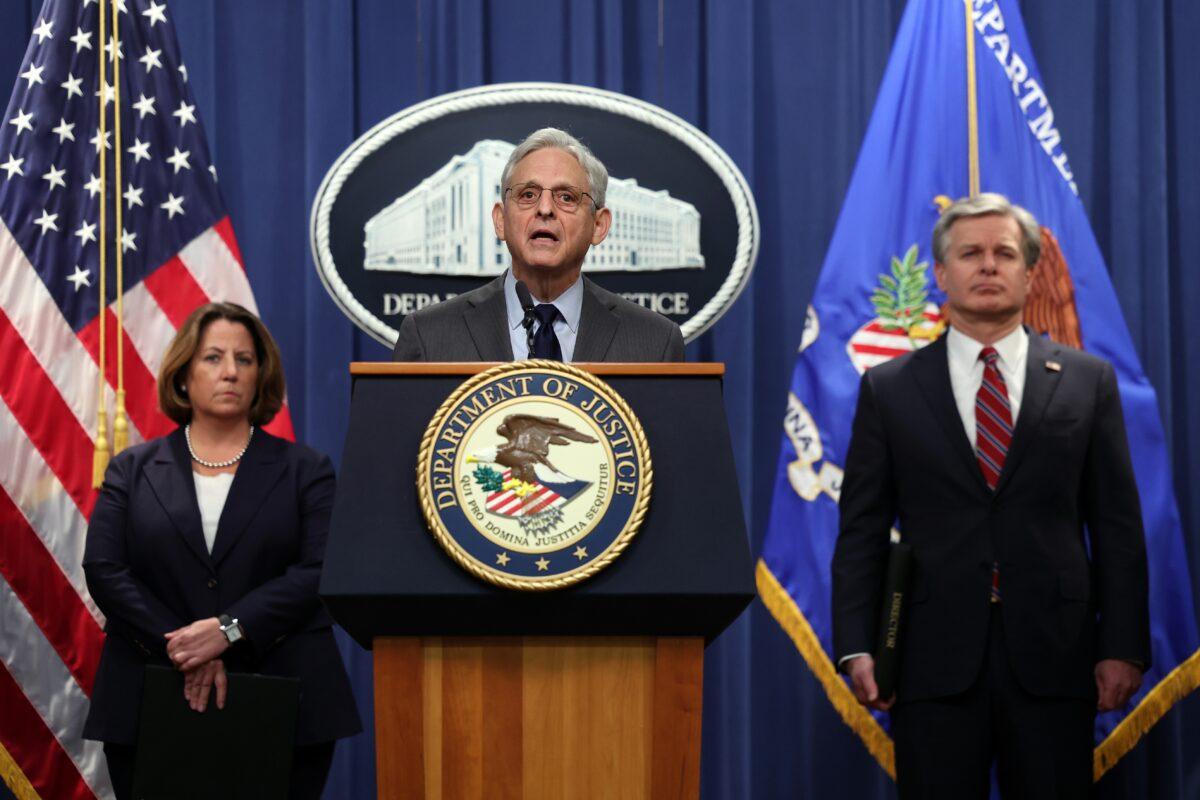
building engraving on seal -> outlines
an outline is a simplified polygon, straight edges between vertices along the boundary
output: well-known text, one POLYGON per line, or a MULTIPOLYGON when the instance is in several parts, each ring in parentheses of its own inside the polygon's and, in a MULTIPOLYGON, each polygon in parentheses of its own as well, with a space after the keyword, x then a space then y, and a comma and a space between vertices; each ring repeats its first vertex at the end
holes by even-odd
MULTIPOLYGON (((503 167, 516 145, 497 140, 481 140, 466 153, 452 157, 445 165, 373 216, 364 226, 365 270, 377 271, 480 277, 497 276, 510 266, 510 255, 504 243, 495 237, 491 219, 492 206, 501 199, 503 167)), ((613 225, 605 241, 590 249, 583 266, 589 272, 648 272, 671 269, 704 269, 705 261, 700 249, 700 214, 693 204, 670 196, 666 190, 656 191, 639 185, 635 179, 609 178, 606 204, 613 214, 613 225)))

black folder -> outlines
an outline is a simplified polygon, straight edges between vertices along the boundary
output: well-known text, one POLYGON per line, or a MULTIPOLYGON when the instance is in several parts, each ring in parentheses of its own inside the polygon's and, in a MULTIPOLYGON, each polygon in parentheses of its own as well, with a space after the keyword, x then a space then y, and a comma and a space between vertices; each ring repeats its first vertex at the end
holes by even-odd
POLYGON ((145 677, 133 781, 134 797, 140 800, 267 800, 287 797, 299 699, 299 680, 229 672, 226 708, 217 710, 214 689, 204 713, 193 712, 183 696, 183 675, 169 667, 147 666, 145 677))
POLYGON ((902 641, 903 620, 912 579, 913 557, 911 545, 895 542, 890 545, 887 569, 881 602, 879 637, 875 655, 875 679, 881 700, 887 700, 895 691, 898 679, 899 657, 902 641))

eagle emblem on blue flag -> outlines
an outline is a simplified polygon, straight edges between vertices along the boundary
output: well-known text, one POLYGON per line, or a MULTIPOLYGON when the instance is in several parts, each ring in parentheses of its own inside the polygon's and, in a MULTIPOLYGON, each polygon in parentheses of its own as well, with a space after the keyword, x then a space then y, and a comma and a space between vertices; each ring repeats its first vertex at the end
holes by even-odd
MULTIPOLYGON (((930 272, 928 237, 948 199, 984 191, 1001 193, 1029 209, 1041 223, 1041 255, 1031 271, 1023 322, 1035 333, 1108 360, 1116 374, 1147 541, 1153 657, 1142 686, 1128 707, 1096 716, 1094 774, 1099 779, 1179 699, 1200 685, 1200 638, 1193 615, 1181 524, 1173 493, 1167 444, 1153 390, 1143 371, 1099 247, 1086 215, 1015 0, 974 0, 968 4, 912 0, 907 5, 836 226, 807 313, 787 399, 773 498, 758 570, 760 597, 797 647, 842 719, 856 732, 884 769, 893 774, 894 752, 886 714, 874 714, 858 704, 833 660, 830 557, 838 534, 838 503, 858 388, 865 370, 927 345, 943 331, 946 313, 930 272)), ((1065 364, 1049 361, 1030 367, 1061 372, 1065 364)))

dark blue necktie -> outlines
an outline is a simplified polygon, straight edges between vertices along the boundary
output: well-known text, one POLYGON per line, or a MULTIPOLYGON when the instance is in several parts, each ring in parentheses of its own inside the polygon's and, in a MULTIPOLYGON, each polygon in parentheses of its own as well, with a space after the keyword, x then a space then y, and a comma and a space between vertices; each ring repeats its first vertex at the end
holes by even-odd
POLYGON ((554 331, 554 322, 560 315, 556 306, 552 304, 539 304, 534 309, 534 313, 539 321, 539 325, 533 336, 533 350, 531 354, 531 358, 548 359, 562 361, 563 359, 560 343, 554 331))

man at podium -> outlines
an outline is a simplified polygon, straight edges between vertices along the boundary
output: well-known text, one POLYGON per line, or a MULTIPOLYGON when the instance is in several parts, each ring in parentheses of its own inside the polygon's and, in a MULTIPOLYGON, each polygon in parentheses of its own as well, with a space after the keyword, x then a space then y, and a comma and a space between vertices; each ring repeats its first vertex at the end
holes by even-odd
POLYGON ((684 359, 684 343, 679 326, 662 316, 602 288, 580 273, 589 248, 604 241, 614 220, 604 201, 609 177, 605 166, 578 139, 557 128, 544 128, 532 133, 514 149, 501 175, 502 195, 491 212, 496 236, 507 244, 513 268, 484 286, 411 314, 403 320, 393 355, 395 361, 501 361, 542 358, 571 362, 670 362, 684 359))

